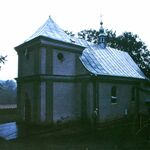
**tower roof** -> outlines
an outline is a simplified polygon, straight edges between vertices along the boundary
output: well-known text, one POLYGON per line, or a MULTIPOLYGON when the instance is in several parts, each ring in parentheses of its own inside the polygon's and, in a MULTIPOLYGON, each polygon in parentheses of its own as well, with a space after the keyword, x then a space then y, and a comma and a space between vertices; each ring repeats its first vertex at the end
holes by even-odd
POLYGON ((59 40, 66 42, 71 42, 70 40, 70 36, 65 33, 64 30, 63 30, 53 21, 51 17, 49 17, 45 23, 31 36, 26 40, 24 41, 26 42, 31 40, 39 36, 42 36, 54 39, 59 40))
POLYGON ((45 23, 31 36, 26 40, 24 41, 27 42, 37 37, 41 36, 56 40, 64 42, 73 44, 85 47, 89 47, 87 46, 91 45, 91 43, 86 41, 85 40, 76 38, 69 35, 55 23, 51 17, 49 15, 49 17, 45 23))

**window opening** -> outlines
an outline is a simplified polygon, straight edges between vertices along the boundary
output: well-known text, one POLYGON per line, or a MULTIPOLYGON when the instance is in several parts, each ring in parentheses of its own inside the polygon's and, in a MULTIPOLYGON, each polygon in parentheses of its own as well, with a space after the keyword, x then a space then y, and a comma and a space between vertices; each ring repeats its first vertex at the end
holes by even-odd
POLYGON ((117 102, 117 90, 116 86, 113 86, 111 89, 111 102, 112 104, 116 104, 117 102))

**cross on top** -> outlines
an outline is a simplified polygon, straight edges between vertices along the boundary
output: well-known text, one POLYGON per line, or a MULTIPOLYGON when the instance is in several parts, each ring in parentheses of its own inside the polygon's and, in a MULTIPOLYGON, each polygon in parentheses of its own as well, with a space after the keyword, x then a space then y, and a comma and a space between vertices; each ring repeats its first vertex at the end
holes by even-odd
POLYGON ((100 24, 102 27, 103 24, 102 19, 103 15, 101 13, 100 18, 100 24))

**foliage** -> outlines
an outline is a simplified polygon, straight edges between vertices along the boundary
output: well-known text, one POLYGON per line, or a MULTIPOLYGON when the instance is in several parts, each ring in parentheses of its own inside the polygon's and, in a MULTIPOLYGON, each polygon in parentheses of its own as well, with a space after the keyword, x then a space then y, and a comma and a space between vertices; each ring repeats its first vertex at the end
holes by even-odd
POLYGON ((16 88, 17 86, 15 81, 14 80, 10 80, 2 81, 1 79, 0 84, 0 104, 15 104, 16 102, 16 88))
POLYGON ((6 59, 7 56, 1 56, 0 54, 0 63, 5 63, 6 59))
MULTIPOLYGON (((139 36, 130 32, 125 32, 120 35, 118 35, 117 36, 116 31, 108 30, 106 30, 106 38, 107 46, 120 50, 128 52, 129 54, 145 74, 146 76, 150 78, 150 52, 145 44, 139 37, 139 36)), ((99 33, 100 32, 92 29, 88 30, 83 30, 77 33, 78 37, 78 38, 88 40, 86 41, 92 42, 96 44, 98 43, 99 33)))
POLYGON ((65 33, 71 36, 75 36, 76 35, 72 32, 66 30, 65 33))
MULTIPOLYGON (((3 63, 4 64, 6 60, 6 57, 8 56, 1 56, 0 54, 0 64, 3 63)), ((1 65, 0 67, 1 69, 1 65)))
POLYGON ((95 44, 98 43, 98 38, 99 32, 95 30, 83 30, 79 32, 78 33, 78 38, 82 39, 86 39, 84 40, 89 41, 95 43, 95 44))

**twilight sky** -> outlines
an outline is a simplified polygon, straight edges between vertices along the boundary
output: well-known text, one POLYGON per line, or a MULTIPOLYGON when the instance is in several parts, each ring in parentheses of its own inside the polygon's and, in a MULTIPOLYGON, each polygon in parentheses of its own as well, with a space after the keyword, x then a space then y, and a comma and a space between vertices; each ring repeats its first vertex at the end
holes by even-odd
POLYGON ((22 43, 31 35, 51 16, 52 18, 62 29, 71 31, 76 32, 80 31, 84 29, 99 29, 100 16, 102 13, 103 17, 104 28, 115 30, 118 34, 127 31, 132 32, 139 35, 139 36, 146 44, 150 48, 150 23, 149 19, 150 9, 149 0, 1 0, 0 3, 0 39, 0 55, 8 55, 7 61, 5 65, 2 65, 0 72, 0 80, 4 80, 11 79, 17 77, 17 54, 14 49, 14 47, 19 45, 22 43))

